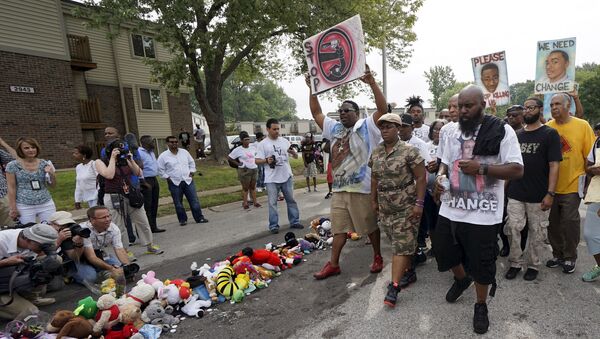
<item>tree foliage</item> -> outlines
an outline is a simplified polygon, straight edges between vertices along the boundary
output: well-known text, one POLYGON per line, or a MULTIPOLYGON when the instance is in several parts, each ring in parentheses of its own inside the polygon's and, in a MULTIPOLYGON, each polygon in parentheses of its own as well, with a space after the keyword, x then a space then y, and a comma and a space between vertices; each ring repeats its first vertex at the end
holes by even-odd
MULTIPOLYGON (((425 71, 424 74, 429 85, 429 89, 433 96, 433 100, 430 100, 430 104, 435 107, 438 112, 446 106, 440 102, 440 98, 443 93, 448 89, 455 85, 456 81, 452 68, 449 66, 435 66, 430 68, 429 72, 425 71)), ((447 106, 447 100, 446 103, 447 106)))
POLYGON ((584 63, 583 65, 576 68, 576 80, 579 84, 579 95, 584 111, 584 118, 593 124, 600 122, 600 65, 593 63, 584 63))
POLYGON ((535 81, 531 80, 526 80, 525 82, 515 83, 509 86, 511 99, 511 103, 517 105, 515 104, 523 105, 526 99, 534 95, 534 89, 535 81))
POLYGON ((223 88, 227 80, 241 64, 271 79, 301 74, 305 63, 301 46, 304 39, 357 14, 361 15, 367 51, 387 45, 389 65, 399 70, 406 66, 412 51, 411 46, 416 37, 412 30, 417 18, 416 13, 424 0, 306 0, 302 1, 268 0, 84 0, 91 10, 84 14, 93 24, 118 26, 124 23, 135 23, 137 29, 154 28, 155 38, 169 49, 175 57, 168 61, 152 62, 155 78, 169 89, 176 90, 181 84, 192 87, 199 106, 209 125, 213 153, 218 160, 225 161, 227 146, 224 130, 223 88))
POLYGON ((449 100, 452 96, 458 93, 465 87, 470 84, 472 84, 472 82, 455 82, 452 86, 448 88, 442 93, 438 99, 438 103, 440 108, 436 108, 438 109, 438 111, 442 109, 447 108, 449 100))

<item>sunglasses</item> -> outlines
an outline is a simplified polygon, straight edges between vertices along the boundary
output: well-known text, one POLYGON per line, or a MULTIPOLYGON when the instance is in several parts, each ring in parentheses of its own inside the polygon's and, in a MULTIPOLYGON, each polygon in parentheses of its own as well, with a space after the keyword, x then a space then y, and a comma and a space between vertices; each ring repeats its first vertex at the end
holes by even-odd
POLYGON ((357 111, 353 109, 349 109, 345 108, 347 109, 340 109, 339 108, 338 113, 342 113, 342 112, 346 113, 350 112, 354 112, 357 111))

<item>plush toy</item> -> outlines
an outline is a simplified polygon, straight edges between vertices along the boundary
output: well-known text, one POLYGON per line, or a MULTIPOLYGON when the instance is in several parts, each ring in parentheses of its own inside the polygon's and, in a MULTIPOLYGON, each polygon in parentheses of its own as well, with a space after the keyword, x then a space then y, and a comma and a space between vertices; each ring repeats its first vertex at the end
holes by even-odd
POLYGON ((159 287, 163 285, 162 281, 161 281, 155 277, 155 272, 153 271, 149 271, 145 274, 142 274, 142 281, 147 284, 152 286, 155 290, 157 292, 159 287))
POLYGON ((222 269, 217 276, 217 283, 216 287, 218 292, 229 300, 235 291, 240 287, 236 284, 234 280, 235 272, 231 266, 227 266, 222 269))
POLYGON ((249 287, 248 286, 250 281, 250 276, 247 274, 238 274, 235 278, 234 280, 236 284, 240 290, 244 290, 249 287))
POLYGON ((277 253, 272 252, 266 249, 254 249, 247 247, 240 252, 240 255, 245 255, 249 257, 254 265, 261 265, 266 263, 276 267, 280 266, 282 263, 277 253))
POLYGON ((92 334, 93 327, 90 321, 81 316, 76 316, 72 311, 61 310, 56 312, 46 328, 47 332, 53 333, 57 333, 56 339, 64 337, 84 338, 92 334))
POLYGON ((186 303, 181 309, 182 312, 188 316, 202 318, 204 314, 204 310, 201 308, 207 308, 211 306, 211 301, 198 300, 198 295, 192 295, 186 303))
POLYGON ((288 247, 294 247, 298 245, 298 241, 296 238, 295 234, 292 232, 287 232, 285 235, 284 240, 285 238, 285 245, 288 247))
POLYGON ((142 327, 144 323, 141 319, 141 312, 140 308, 132 304, 128 304, 121 307, 120 308, 121 322, 124 324, 131 324, 138 329, 142 327))
POLYGON ((138 329, 134 326, 129 324, 118 328, 119 329, 109 329, 103 337, 105 339, 144 339, 144 336, 142 334, 138 333, 138 329))
POLYGON ((169 305, 166 309, 162 306, 160 301, 156 300, 152 300, 142 313, 141 318, 144 322, 148 324, 161 326, 165 329, 168 330, 172 328, 172 326, 177 325, 181 320, 171 315, 173 309, 169 305))
POLYGON ((101 293, 106 294, 112 293, 116 291, 116 282, 113 278, 109 278, 102 281, 100 288, 101 293))
POLYGON ((142 281, 138 281, 137 285, 133 287, 129 293, 123 295, 117 302, 118 306, 122 307, 127 304, 132 304, 140 308, 146 303, 153 299, 156 293, 155 289, 151 285, 147 284, 142 281))
POLYGON ((175 285, 177 288, 181 299, 184 300, 188 299, 190 297, 191 293, 190 284, 185 281, 181 279, 177 279, 173 280, 166 280, 164 284, 167 285, 175 285))
POLYGON ((159 298, 162 302, 163 300, 163 306, 170 305, 176 305, 183 301, 180 295, 179 289, 175 285, 171 284, 168 285, 163 287, 159 289, 158 299, 159 298))
POLYGON ((200 273, 200 271, 196 262, 193 262, 190 268, 192 272, 191 276, 186 279, 186 281, 189 285, 190 289, 194 289, 199 286, 204 286, 205 280, 206 282, 206 277, 202 276, 200 273))
POLYGON ((208 292, 210 297, 213 302, 217 302, 218 301, 218 297, 216 289, 216 284, 214 280, 215 275, 214 273, 207 264, 204 264, 199 270, 200 275, 205 277, 206 278, 205 282, 205 286, 208 292))
POLYGON ((97 306, 96 301, 94 301, 92 297, 89 296, 85 298, 78 301, 78 307, 73 311, 74 315, 79 316, 81 316, 87 319, 93 319, 95 316, 98 310, 97 306))
POLYGON ((231 300, 236 303, 238 303, 242 302, 245 296, 245 293, 240 288, 233 293, 231 300))
POLYGON ((268 280, 272 279, 275 275, 275 272, 271 270, 269 270, 261 266, 257 266, 255 265, 254 267, 257 272, 259 273, 260 277, 264 280, 268 280))
POLYGON ((100 297, 97 302, 98 311, 95 318, 96 323, 93 327, 93 331, 96 336, 101 333, 103 329, 109 329, 113 326, 120 321, 120 312, 118 306, 117 306, 115 297, 109 294, 105 294, 100 297))
POLYGON ((247 258, 249 260, 247 261, 245 260, 236 262, 233 266, 233 268, 235 272, 235 274, 248 274, 253 278, 257 278, 259 275, 257 271, 255 270, 254 266, 248 257, 244 256, 243 258, 247 258))

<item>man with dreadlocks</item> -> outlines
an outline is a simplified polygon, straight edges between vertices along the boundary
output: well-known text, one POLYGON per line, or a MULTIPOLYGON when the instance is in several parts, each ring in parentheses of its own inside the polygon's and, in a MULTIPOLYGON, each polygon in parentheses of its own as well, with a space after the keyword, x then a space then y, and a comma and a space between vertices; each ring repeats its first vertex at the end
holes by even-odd
POLYGON ((406 104, 407 112, 412 116, 413 124, 413 135, 414 135, 422 140, 426 143, 430 141, 429 136, 429 126, 424 123, 424 109, 422 105, 423 101, 419 96, 412 96, 406 99, 407 105, 406 104))
MULTIPOLYGON (((341 252, 346 242, 348 231, 355 231, 369 237, 374 250, 374 260, 370 268, 371 273, 381 272, 383 268, 383 261, 380 250, 380 231, 378 227, 375 213, 371 208, 371 170, 367 165, 372 152, 381 141, 381 133, 376 124, 380 117, 388 111, 387 101, 368 68, 361 80, 370 86, 375 98, 377 108, 376 112, 364 119, 359 119, 359 106, 353 101, 347 100, 342 103, 338 111, 340 115, 340 122, 324 115, 317 96, 310 93, 309 97, 311 113, 318 126, 323 130, 323 137, 331 141, 330 154, 334 180, 333 185, 333 194, 331 204, 331 217, 333 240, 331 258, 321 270, 314 274, 315 279, 324 279, 341 273, 339 262, 341 252)), ((310 89, 310 82, 307 74, 307 84, 310 89)))

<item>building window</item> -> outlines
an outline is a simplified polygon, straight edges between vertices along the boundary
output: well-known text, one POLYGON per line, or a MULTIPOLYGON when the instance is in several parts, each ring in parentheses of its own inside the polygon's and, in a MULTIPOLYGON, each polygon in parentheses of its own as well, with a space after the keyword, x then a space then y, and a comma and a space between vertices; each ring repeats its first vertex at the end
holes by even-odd
POLYGON ((132 39, 133 51, 135 56, 151 58, 156 58, 155 52, 154 41, 152 37, 135 34, 131 34, 132 39))
POLYGON ((283 129, 285 128, 285 124, 281 123, 283 124, 280 124, 280 128, 283 129))
POLYGON ((161 91, 157 89, 141 88, 139 89, 140 93, 141 107, 143 110, 147 110, 162 111, 162 100, 161 91))

